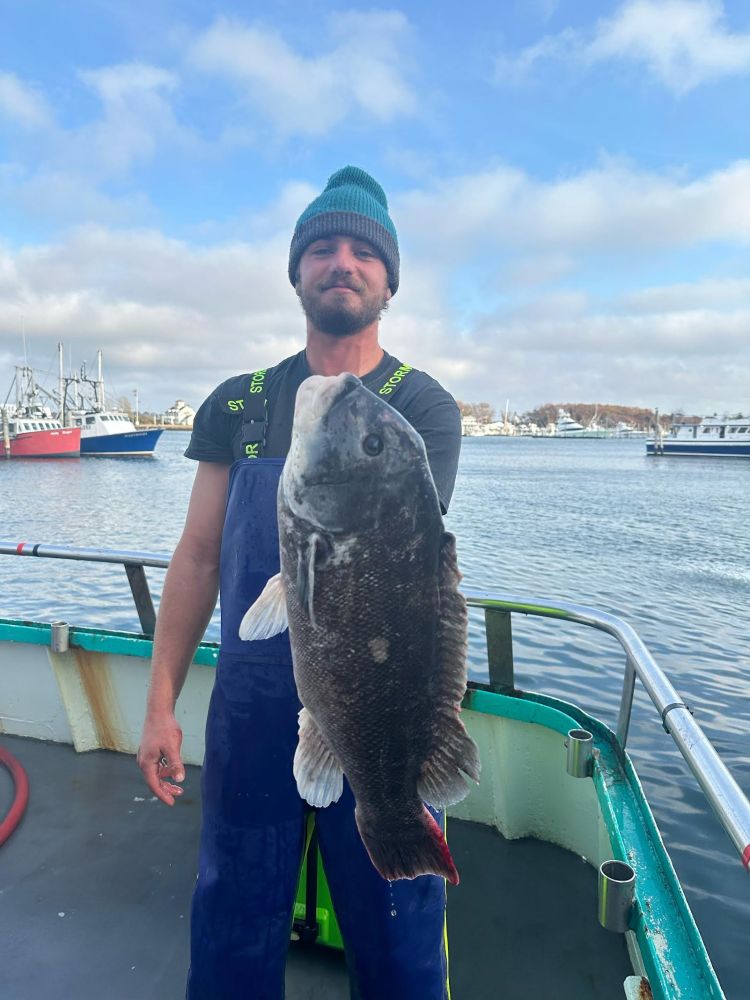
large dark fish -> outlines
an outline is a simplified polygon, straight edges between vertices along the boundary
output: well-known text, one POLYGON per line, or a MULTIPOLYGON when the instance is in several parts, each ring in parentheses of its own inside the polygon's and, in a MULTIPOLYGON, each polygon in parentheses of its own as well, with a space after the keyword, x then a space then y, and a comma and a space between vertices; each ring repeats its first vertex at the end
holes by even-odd
POLYGON ((298 390, 291 445, 277 493, 282 572, 271 580, 239 626, 242 639, 268 638, 288 625, 301 710, 294 772, 300 794, 313 806, 324 807, 340 798, 345 773, 356 799, 356 823, 374 866, 385 879, 411 878, 430 872, 457 884, 458 874, 442 833, 423 802, 440 809, 461 800, 469 791, 464 774, 478 782, 480 766, 477 749, 458 716, 466 684, 467 611, 460 592, 454 537, 445 531, 422 439, 399 413, 349 373, 333 377, 312 376, 298 390))

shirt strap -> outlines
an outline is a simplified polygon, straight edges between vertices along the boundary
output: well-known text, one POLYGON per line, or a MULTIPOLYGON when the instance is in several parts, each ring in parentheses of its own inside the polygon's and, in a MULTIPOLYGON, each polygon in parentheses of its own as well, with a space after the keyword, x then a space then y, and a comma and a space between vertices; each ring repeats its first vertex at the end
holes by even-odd
POLYGON ((394 394, 398 391, 406 378, 413 371, 413 367, 396 360, 386 380, 376 394, 381 396, 388 402, 392 403, 394 394))
POLYGON ((266 383, 268 368, 250 373, 248 385, 244 400, 242 428, 242 448, 243 456, 249 458, 261 458, 266 442, 268 418, 266 383))

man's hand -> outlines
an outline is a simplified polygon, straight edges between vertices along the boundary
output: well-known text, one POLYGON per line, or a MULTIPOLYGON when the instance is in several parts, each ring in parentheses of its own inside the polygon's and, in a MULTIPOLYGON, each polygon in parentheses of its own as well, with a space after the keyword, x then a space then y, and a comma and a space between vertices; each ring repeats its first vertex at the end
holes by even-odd
POLYGON ((174 805, 176 798, 182 794, 183 789, 172 782, 183 782, 185 775, 181 757, 182 731, 173 713, 166 712, 160 714, 148 713, 145 719, 141 742, 137 755, 137 762, 143 773, 146 783, 151 790, 161 801, 170 806, 174 805))

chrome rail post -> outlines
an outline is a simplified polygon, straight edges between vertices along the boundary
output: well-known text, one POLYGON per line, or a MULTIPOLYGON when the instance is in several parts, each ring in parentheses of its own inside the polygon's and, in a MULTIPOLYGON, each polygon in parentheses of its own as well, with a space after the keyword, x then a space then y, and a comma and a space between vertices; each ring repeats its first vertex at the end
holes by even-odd
POLYGON ((511 614, 507 611, 485 608, 485 624, 490 686, 493 691, 503 693, 515 690, 514 679, 514 669, 512 637, 511 614))
POLYGON ((618 741, 623 749, 625 749, 631 719, 636 677, 636 667, 631 657, 627 655, 623 682, 623 686, 618 719, 616 733, 618 741))
POLYGON ((156 620, 156 614, 143 564, 125 563, 124 566, 143 633, 149 636, 154 636, 156 620))

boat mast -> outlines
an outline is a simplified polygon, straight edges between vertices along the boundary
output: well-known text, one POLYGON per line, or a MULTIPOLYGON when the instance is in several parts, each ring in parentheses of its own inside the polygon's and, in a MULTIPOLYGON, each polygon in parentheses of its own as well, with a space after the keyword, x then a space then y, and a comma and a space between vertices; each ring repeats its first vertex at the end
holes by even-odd
POLYGON ((95 392, 97 406, 98 411, 104 411, 104 385, 102 367, 102 351, 100 348, 97 352, 97 360, 98 374, 95 392))
POLYGON ((64 369, 63 346, 62 342, 58 342, 58 386, 59 408, 59 418, 62 426, 66 427, 66 387, 64 379, 64 369))

